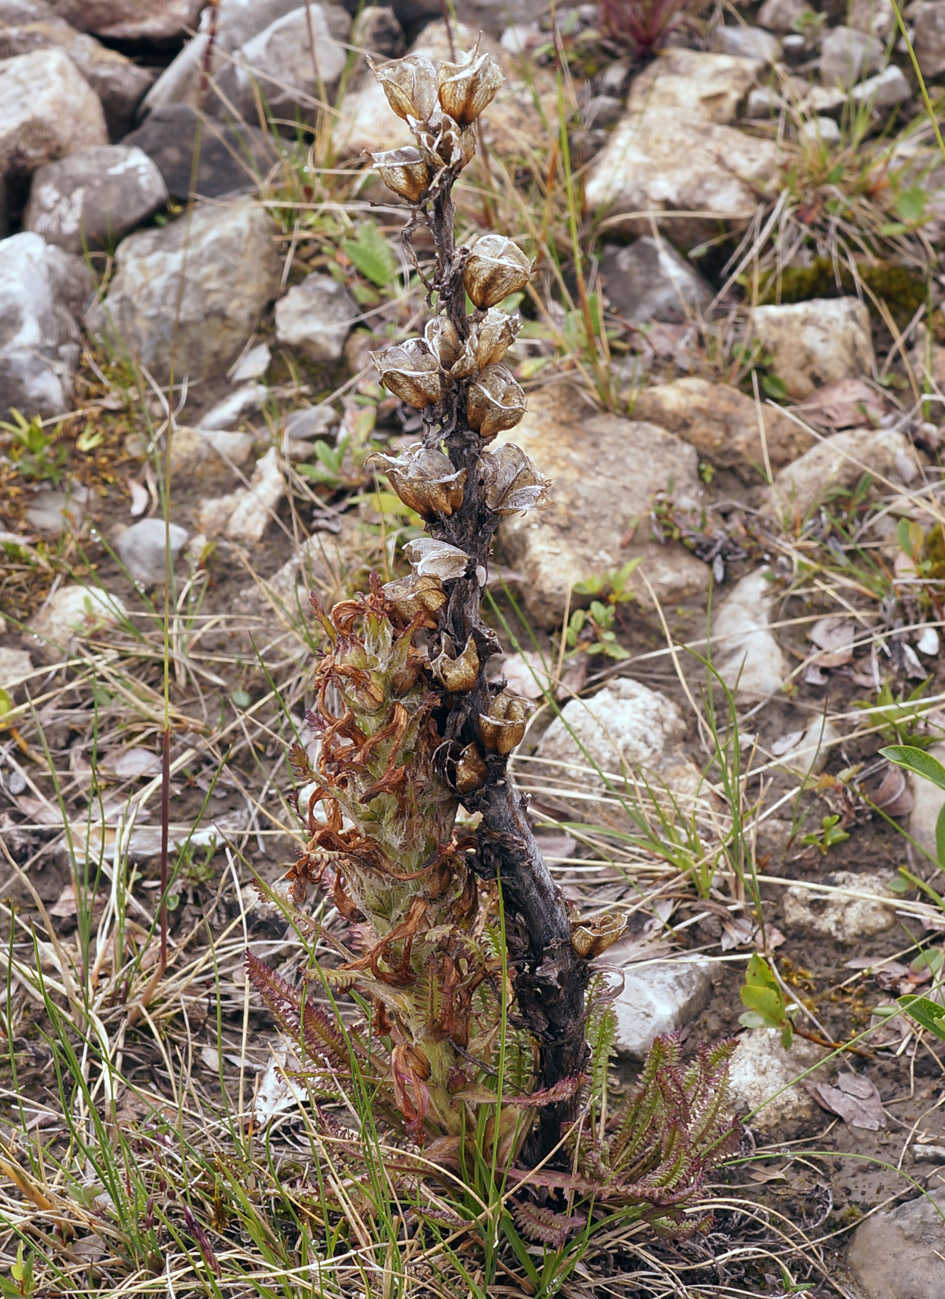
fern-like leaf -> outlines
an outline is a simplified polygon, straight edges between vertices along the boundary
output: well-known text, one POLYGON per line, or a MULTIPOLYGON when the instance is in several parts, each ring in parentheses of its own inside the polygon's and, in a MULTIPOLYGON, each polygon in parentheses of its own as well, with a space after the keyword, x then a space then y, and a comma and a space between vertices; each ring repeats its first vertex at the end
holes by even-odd
POLYGON ((303 995, 251 952, 246 952, 247 973, 251 983, 284 1031, 308 1054, 323 1062, 345 1069, 349 1068, 352 1051, 360 1055, 356 1044, 347 1042, 344 1035, 323 1010, 304 1000, 303 995))
POLYGON ((513 1217, 518 1230, 528 1239, 555 1248, 561 1248, 566 1241, 585 1226, 587 1219, 583 1214, 572 1214, 554 1211, 549 1207, 527 1202, 516 1202, 513 1207, 513 1217))

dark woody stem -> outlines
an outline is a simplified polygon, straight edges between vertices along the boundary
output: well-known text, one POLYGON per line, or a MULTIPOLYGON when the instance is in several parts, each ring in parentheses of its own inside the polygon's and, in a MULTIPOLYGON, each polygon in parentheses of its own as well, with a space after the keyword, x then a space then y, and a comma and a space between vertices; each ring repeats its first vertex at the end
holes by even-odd
MULTIPOLYGON (((458 651, 473 637, 480 661, 479 677, 470 691, 451 695, 443 726, 445 749, 454 758, 467 744, 475 744, 485 760, 487 775, 483 788, 462 798, 468 809, 482 814, 473 866, 481 878, 499 881, 503 897, 509 958, 519 1012, 538 1046, 538 1088, 544 1089, 581 1074, 587 1062, 585 993, 589 978, 588 962, 573 949, 567 902, 550 874, 528 822, 525 797, 516 792, 507 771, 507 758, 482 746, 478 719, 506 683, 486 680, 486 661, 501 648, 495 634, 482 623, 481 608, 487 566, 498 519, 485 503, 480 482, 481 437, 469 427, 466 415, 467 379, 450 383, 443 401, 423 412, 426 445, 444 448, 455 468, 468 471, 463 503, 450 517, 438 517, 427 526, 432 537, 459 547, 471 556, 466 575, 446 585, 450 597, 439 616, 438 635, 448 636, 458 651)), ((452 184, 456 176, 445 173, 432 205, 430 224, 437 256, 433 282, 441 305, 462 339, 468 335, 463 278, 466 250, 455 246, 452 184)), ((578 1117, 579 1093, 576 1087, 571 1097, 542 1107, 525 1146, 527 1160, 537 1163, 559 1144, 563 1126, 578 1117)))

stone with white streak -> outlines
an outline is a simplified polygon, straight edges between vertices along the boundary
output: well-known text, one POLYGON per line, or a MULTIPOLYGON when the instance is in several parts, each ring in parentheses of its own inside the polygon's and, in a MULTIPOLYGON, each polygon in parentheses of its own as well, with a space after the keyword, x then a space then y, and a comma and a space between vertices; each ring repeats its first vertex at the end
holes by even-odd
POLYGON ((776 595, 766 570, 758 570, 740 579, 721 603, 713 619, 712 630, 712 648, 715 668, 739 699, 748 701, 767 697, 779 691, 789 676, 788 662, 776 639, 771 626, 776 595))
POLYGON ((741 25, 737 26, 720 26, 714 29, 711 40, 712 51, 728 55, 762 60, 768 66, 777 60, 779 49, 779 42, 776 36, 762 28, 741 25))
POLYGON ((30 418, 35 415, 49 417, 64 414, 71 405, 73 375, 80 356, 80 333, 77 319, 92 288, 89 272, 82 260, 46 244, 39 234, 25 231, 0 242, 0 418, 8 419, 14 407, 30 418))
POLYGON ((740 1035, 730 1070, 730 1094, 732 1105, 753 1129, 768 1131, 790 1121, 810 1118, 814 1111, 814 1101, 804 1089, 801 1075, 824 1059, 828 1053, 796 1035, 789 1051, 784 1050, 778 1029, 756 1028, 740 1035))
POLYGON ((108 143, 108 133, 100 101, 67 54, 59 48, 49 48, 18 56, 0 64, 0 178, 22 184, 42 165, 88 146, 108 143))
POLYGON ((316 364, 334 364, 342 358, 347 337, 361 310, 343 285, 328 275, 313 273, 291 289, 276 305, 274 316, 276 337, 279 342, 298 351, 316 364))
POLYGON ((818 939, 825 939, 844 946, 856 945, 864 938, 885 932, 896 924, 894 900, 888 890, 889 874, 869 873, 858 874, 847 871, 836 871, 817 879, 817 884, 832 886, 835 892, 823 892, 819 889, 809 889, 800 884, 787 887, 783 897, 784 924, 795 933, 818 939))
POLYGON ((788 394, 797 399, 808 397, 816 388, 846 377, 872 376, 875 368, 875 359, 872 345, 869 312, 865 304, 857 298, 842 297, 831 299, 813 299, 804 302, 756 307, 753 317, 753 334, 768 356, 771 370, 781 379, 788 394))
POLYGON ((598 411, 577 389, 560 384, 530 394, 523 422, 496 440, 516 442, 554 484, 552 508, 502 519, 497 549, 503 561, 524 575, 522 594, 529 615, 542 626, 557 627, 567 606, 574 608, 573 587, 577 583, 616 568, 639 556, 641 563, 629 581, 642 604, 652 606, 654 597, 666 605, 708 587, 708 568, 677 542, 662 543, 652 538, 647 523, 654 493, 670 489, 678 508, 699 510, 704 500, 696 450, 657 426, 598 411), (637 525, 633 539, 627 544, 626 532, 631 525, 637 525))
POLYGON ((616 1019, 617 1035, 615 1045, 618 1054, 642 1062, 657 1036, 678 1031, 694 1021, 709 1003, 712 988, 711 963, 703 958, 680 957, 674 960, 648 964, 633 964, 623 969, 624 986, 613 1004, 616 1019))
POLYGON ((776 511, 803 519, 828 491, 835 487, 850 488, 869 474, 881 484, 889 480, 907 485, 915 480, 922 471, 922 462, 913 444, 898 430, 869 427, 844 430, 822 440, 777 474, 769 495, 769 502, 776 511))
POLYGON ((278 228, 263 207, 247 200, 225 207, 200 207, 166 227, 132 234, 119 245, 116 261, 117 269, 104 301, 87 313, 89 331, 112 338, 114 345, 132 354, 157 377, 166 379, 173 365, 176 377, 196 379, 226 369, 241 352, 266 307, 278 293, 281 267, 276 241, 278 228))
POLYGON ((614 309, 626 320, 632 323, 641 323, 652 320, 671 321, 682 319, 694 311, 706 308, 714 296, 712 288, 689 261, 682 257, 666 242, 644 236, 625 246, 606 246, 602 251, 599 268, 607 296, 614 309))
POLYGON ((197 527, 208 536, 224 536, 244 544, 254 544, 259 542, 274 516, 275 509, 285 492, 285 485, 276 449, 271 447, 257 462, 249 486, 222 497, 205 500, 197 510, 197 527))
POLYGON ((116 241, 168 203, 168 192, 157 166, 139 149, 116 145, 101 145, 82 150, 39 168, 34 175, 23 225, 41 235, 48 242, 75 254, 116 241))

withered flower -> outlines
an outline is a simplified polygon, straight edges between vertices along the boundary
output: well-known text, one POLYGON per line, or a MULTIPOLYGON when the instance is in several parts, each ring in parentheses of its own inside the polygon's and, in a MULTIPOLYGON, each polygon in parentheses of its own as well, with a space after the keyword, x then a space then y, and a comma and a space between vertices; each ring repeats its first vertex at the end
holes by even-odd
POLYGON ((429 187, 432 177, 432 172, 418 149, 412 146, 375 153, 369 155, 381 178, 387 187, 395 193, 413 203, 420 201, 429 187))
POLYGON ((369 457, 365 464, 379 466, 387 475, 391 485, 402 502, 424 518, 429 519, 438 515, 447 517, 462 504, 467 470, 455 470, 449 458, 442 452, 432 449, 426 449, 419 443, 410 447, 401 455, 396 457, 377 452, 369 457))
POLYGON ((627 928, 628 918, 626 914, 621 914, 610 912, 589 921, 576 923, 572 927, 571 941, 576 953, 588 960, 599 956, 621 937, 627 928))
POLYGON ((426 123, 436 105, 437 95, 437 74, 433 63, 426 55, 412 54, 379 67, 368 57, 368 62, 374 76, 381 85, 390 106, 396 115, 405 120, 411 117, 426 123))
POLYGON ((474 129, 461 127, 450 118, 437 112, 432 115, 427 130, 415 133, 420 151, 430 166, 437 171, 444 165, 459 170, 465 167, 475 154, 476 138, 474 129))
POLYGON ((477 307, 484 309, 495 306, 508 296, 524 288, 530 279, 531 265, 525 254, 512 240, 498 234, 486 234, 479 239, 468 257, 464 273, 464 284, 469 297, 477 307))
POLYGON ((456 762, 452 782, 455 789, 460 794, 469 793, 482 787, 486 781, 487 770, 484 760, 475 745, 471 743, 464 748, 456 762))
POLYGON ((470 559, 469 555, 459 547, 428 537, 422 537, 409 541, 404 548, 404 555, 419 576, 430 574, 444 581, 456 579, 464 575, 470 559))
POLYGON ((475 329, 475 350, 476 364, 480 370, 489 365, 501 362, 507 351, 514 341, 521 327, 520 317, 510 315, 492 306, 475 329))
POLYGON ((479 433, 484 440, 489 440, 499 432, 513 427, 519 423, 525 413, 526 405, 524 392, 505 365, 494 364, 486 367, 469 387, 467 402, 467 417, 471 428, 479 433))
POLYGON ((444 370, 450 370, 456 361, 460 350, 460 339, 455 326, 446 316, 439 315, 431 318, 424 329, 424 338, 432 354, 444 370))
POLYGON ((502 755, 508 754, 524 737, 527 719, 533 706, 526 700, 505 691, 493 699, 487 714, 480 713, 478 718, 481 738, 484 745, 502 755))
POLYGON ((452 642, 448 636, 444 636, 441 652, 431 663, 431 667, 437 680, 450 692, 467 691, 472 689, 478 677, 480 663, 474 639, 470 635, 461 654, 457 655, 452 642))
POLYGON ((441 62, 438 72, 438 95, 442 110, 463 127, 475 121, 494 98, 504 80, 502 73, 495 59, 488 53, 478 54, 474 52, 460 56, 459 62, 441 62))
POLYGON ((395 345, 379 352, 371 352, 370 357, 385 387, 410 405, 422 409, 440 400, 443 392, 441 375, 436 359, 419 339, 412 339, 400 345, 395 345))
POLYGON ((386 584, 382 588, 385 598, 404 622, 409 624, 417 615, 422 615, 422 625, 431 628, 437 627, 436 613, 446 603, 447 595, 443 590, 440 579, 431 574, 420 576, 414 573, 386 584))
POLYGON ((536 508, 540 510, 552 504, 547 490, 551 484, 540 475, 529 458, 519 446, 508 443, 491 452, 483 452, 480 461, 480 469, 486 505, 497 515, 506 516, 536 508))

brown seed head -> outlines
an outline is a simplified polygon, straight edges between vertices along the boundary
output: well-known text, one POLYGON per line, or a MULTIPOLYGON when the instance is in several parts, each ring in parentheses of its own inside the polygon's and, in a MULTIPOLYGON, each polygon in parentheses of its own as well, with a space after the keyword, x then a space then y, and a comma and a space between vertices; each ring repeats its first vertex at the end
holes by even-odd
POLYGON ((466 478, 466 469, 455 470, 449 458, 443 453, 434 449, 426 449, 419 442, 397 457, 378 452, 368 458, 366 465, 375 465, 386 473, 392 487, 403 503, 427 520, 438 516, 449 517, 462 503, 466 478))
POLYGON ((442 110, 464 128, 475 121, 494 98, 504 80, 502 73, 496 61, 490 54, 472 52, 461 56, 456 63, 442 62, 438 70, 438 95, 442 110))
POLYGON ((507 296, 524 288, 530 279, 531 265, 525 254, 512 240, 498 234, 486 234, 479 239, 468 257, 464 273, 464 284, 469 297, 478 308, 485 309, 498 305, 507 296))
POLYGON ((488 714, 480 713, 478 717, 481 737, 484 745, 502 755, 508 754, 524 737, 527 719, 532 707, 527 700, 503 691, 491 703, 488 714))
POLYGON ((474 639, 469 637, 461 654, 456 655, 452 641, 444 635, 441 653, 430 662, 434 675, 449 692, 470 691, 478 679, 480 663, 474 639))
POLYGON ((443 393, 441 373, 435 357, 427 350, 425 344, 419 339, 412 339, 400 345, 395 345, 379 352, 371 352, 370 357, 385 387, 410 405, 422 409, 439 401, 443 393))
POLYGON ((378 67, 369 57, 368 62, 375 77, 381 85, 391 109, 404 120, 411 118, 426 122, 435 108, 437 99, 437 73, 432 61, 424 55, 413 54, 378 67))
POLYGON ((505 365, 494 364, 486 367, 469 387, 467 399, 467 417, 471 428, 479 433, 483 440, 489 440, 499 432, 513 427, 519 423, 525 413, 526 405, 524 392, 505 365))
POLYGON ((385 185, 395 193, 413 203, 419 202, 426 192, 432 179, 432 172, 417 148, 409 146, 392 150, 370 154, 371 159, 385 185))

